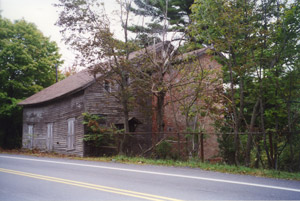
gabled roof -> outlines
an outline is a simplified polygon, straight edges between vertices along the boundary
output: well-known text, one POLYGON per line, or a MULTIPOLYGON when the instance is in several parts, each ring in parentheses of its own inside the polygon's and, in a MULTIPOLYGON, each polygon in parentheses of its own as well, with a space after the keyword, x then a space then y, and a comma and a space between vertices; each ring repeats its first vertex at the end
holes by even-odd
POLYGON ((37 93, 18 103, 18 105, 30 105, 48 102, 49 101, 60 98, 67 95, 72 94, 84 89, 89 86, 93 83, 95 82, 95 80, 93 76, 89 74, 88 70, 83 70, 62 80, 48 87, 37 93))

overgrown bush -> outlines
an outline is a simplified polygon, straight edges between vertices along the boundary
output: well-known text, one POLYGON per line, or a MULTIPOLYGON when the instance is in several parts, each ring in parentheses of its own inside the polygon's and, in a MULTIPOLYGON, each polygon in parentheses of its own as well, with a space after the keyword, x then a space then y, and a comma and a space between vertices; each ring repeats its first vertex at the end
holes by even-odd
POLYGON ((172 146, 169 142, 165 141, 164 141, 158 145, 155 149, 154 152, 156 157, 160 159, 169 159, 173 158, 172 150, 172 146))
POLYGON ((235 154, 234 145, 234 136, 232 135, 224 135, 220 134, 219 136, 218 134, 218 142, 220 151, 220 155, 227 164, 234 164, 234 152, 235 154))
POLYGON ((113 134, 117 132, 114 128, 110 128, 105 126, 102 126, 98 123, 105 118, 104 117, 100 117, 97 115, 95 115, 87 113, 82 114, 84 118, 83 125, 85 125, 85 134, 83 140, 88 143, 89 146, 101 147, 104 146, 114 146, 116 142, 115 142, 113 134))
POLYGON ((300 154, 298 146, 296 146, 300 144, 300 136, 299 135, 295 136, 294 136, 292 141, 291 144, 287 144, 285 147, 285 149, 283 149, 281 154, 279 158, 278 165, 278 169, 291 172, 299 172, 300 170, 300 154))

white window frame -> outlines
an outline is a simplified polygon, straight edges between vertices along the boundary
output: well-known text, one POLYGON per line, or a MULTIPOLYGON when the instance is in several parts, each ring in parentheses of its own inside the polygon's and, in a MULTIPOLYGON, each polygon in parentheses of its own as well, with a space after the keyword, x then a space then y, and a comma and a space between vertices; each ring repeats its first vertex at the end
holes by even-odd
POLYGON ((67 149, 70 150, 74 149, 75 141, 75 118, 71 118, 69 119, 68 120, 68 126, 67 141, 67 149))
POLYGON ((28 137, 29 144, 28 145, 29 147, 28 148, 32 149, 33 148, 33 144, 34 136, 33 137, 34 133, 33 135, 34 128, 32 124, 28 124, 28 135, 27 133, 28 137))
POLYGON ((47 149, 48 151, 52 151, 53 149, 53 123, 48 123, 47 126, 47 137, 46 141, 47 149))

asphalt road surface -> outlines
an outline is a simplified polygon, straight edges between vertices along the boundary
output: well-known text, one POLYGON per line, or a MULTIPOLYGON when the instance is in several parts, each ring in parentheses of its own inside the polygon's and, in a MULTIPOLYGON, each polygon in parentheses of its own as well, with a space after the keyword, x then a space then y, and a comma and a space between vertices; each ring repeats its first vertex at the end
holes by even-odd
POLYGON ((167 200, 171 201, 182 200, 300 200, 300 182, 274 179, 261 178, 250 176, 226 174, 199 170, 200 169, 167 167, 144 165, 131 165, 112 162, 108 163, 65 159, 43 158, 18 155, 0 154, 0 201, 17 200, 36 200, 40 201, 49 200, 103 200, 107 201, 128 200, 167 200))

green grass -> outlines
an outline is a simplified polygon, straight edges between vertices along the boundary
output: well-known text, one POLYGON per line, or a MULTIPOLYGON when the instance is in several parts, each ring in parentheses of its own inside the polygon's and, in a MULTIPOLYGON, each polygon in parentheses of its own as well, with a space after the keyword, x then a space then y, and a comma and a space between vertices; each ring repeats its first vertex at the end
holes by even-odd
POLYGON ((115 157, 107 157, 85 158, 79 158, 85 160, 108 161, 113 161, 121 163, 134 164, 142 164, 159 165, 166 166, 183 167, 198 168, 203 170, 220 172, 224 173, 239 174, 256 176, 263 177, 275 178, 279 179, 298 180, 300 181, 300 173, 292 173, 288 172, 271 170, 267 169, 258 169, 250 168, 242 166, 238 166, 222 164, 212 164, 208 162, 203 163, 199 161, 195 160, 186 161, 162 160, 161 159, 157 160, 139 157, 113 156, 115 157))
POLYGON ((113 162, 124 163, 128 164, 151 165, 172 166, 177 167, 183 167, 198 168, 203 170, 212 171, 235 174, 250 175, 255 176, 272 178, 281 179, 296 180, 300 181, 300 172, 295 173, 265 169, 258 169, 250 168, 242 166, 237 166, 222 164, 212 164, 208 162, 203 163, 197 160, 182 161, 166 160, 158 159, 158 160, 140 157, 131 157, 123 156, 117 155, 119 156, 105 157, 84 157, 68 156, 59 154, 51 153, 45 153, 37 151, 31 150, 27 151, 13 150, 12 151, 0 150, 0 154, 1 153, 22 154, 35 156, 40 157, 66 158, 72 159, 92 161, 113 162))

